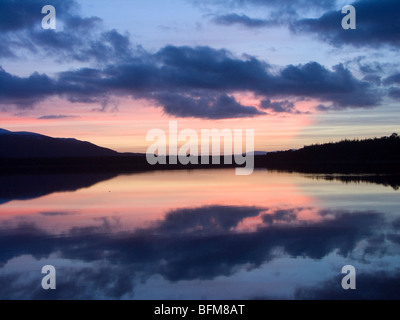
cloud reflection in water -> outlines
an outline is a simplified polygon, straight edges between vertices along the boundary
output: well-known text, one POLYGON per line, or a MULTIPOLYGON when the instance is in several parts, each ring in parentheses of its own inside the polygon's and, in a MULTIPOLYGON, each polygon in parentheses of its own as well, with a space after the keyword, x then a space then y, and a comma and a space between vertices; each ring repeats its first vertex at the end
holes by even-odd
MULTIPOLYGON (((390 221, 383 213, 371 211, 317 210, 321 221, 300 221, 298 217, 306 208, 266 208, 230 206, 203 206, 205 207, 178 209, 166 213, 164 219, 154 222, 151 226, 129 232, 120 230, 121 221, 109 217, 95 220, 91 227, 74 227, 62 235, 55 235, 41 229, 33 223, 23 223, 12 229, 0 228, 0 264, 3 270, 0 276, 0 282, 9 284, 0 289, 0 298, 113 298, 131 298, 135 296, 135 286, 141 285, 154 276, 159 276, 172 284, 184 281, 208 281, 222 277, 234 277, 239 273, 263 268, 273 261, 287 256, 294 260, 309 259, 316 265, 328 256, 334 254, 343 259, 366 265, 372 260, 388 256, 398 260, 400 254, 399 245, 399 220, 390 221), (57 261, 61 264, 58 270, 58 290, 48 293, 38 288, 38 278, 23 277, 31 271, 17 272, 10 271, 11 260, 26 256, 31 257, 32 261, 57 261), (248 218, 257 218, 260 222, 255 230, 240 229, 241 223, 248 218)), ((352 293, 351 298, 381 298, 390 293, 399 299, 399 293, 392 291, 394 284, 398 283, 398 270, 392 266, 384 266, 382 271, 375 273, 372 265, 370 271, 359 276, 360 288, 372 288, 352 293)), ((344 298, 340 289, 340 270, 329 279, 321 279, 319 288, 306 286, 293 288, 293 297, 301 299, 316 298, 344 298)))

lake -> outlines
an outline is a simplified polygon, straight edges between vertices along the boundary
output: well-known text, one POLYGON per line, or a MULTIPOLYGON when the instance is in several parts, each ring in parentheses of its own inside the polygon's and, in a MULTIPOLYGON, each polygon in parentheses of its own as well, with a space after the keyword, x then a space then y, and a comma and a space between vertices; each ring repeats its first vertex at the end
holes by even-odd
POLYGON ((327 180, 322 176, 257 170, 250 176, 236 176, 234 169, 206 170, 152 172, 127 175, 84 175, 0 176, 0 299, 200 299, 391 299, 400 299, 400 191, 381 184, 327 180), (56 268, 56 290, 43 290, 41 269, 48 264, 56 268), (343 290, 342 285, 342 268, 347 265, 355 266, 357 290, 343 290))

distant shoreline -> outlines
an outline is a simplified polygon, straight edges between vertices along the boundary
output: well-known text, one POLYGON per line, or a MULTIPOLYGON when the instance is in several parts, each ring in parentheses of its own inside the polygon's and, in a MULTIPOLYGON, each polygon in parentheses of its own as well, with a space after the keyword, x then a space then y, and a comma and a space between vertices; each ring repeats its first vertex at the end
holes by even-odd
MULTIPOLYGON (((30 158, 22 159, 0 158, 0 174, 29 174, 62 173, 112 173, 117 174, 147 171, 188 170, 238 168, 235 164, 228 165, 224 164, 224 160, 221 156, 221 164, 211 164, 207 165, 201 164, 195 165, 191 164, 187 165, 178 164, 174 165, 152 165, 148 164, 145 155, 134 155, 132 156, 100 157, 64 158, 30 158)), ((279 161, 266 156, 255 156, 255 169, 266 169, 286 171, 293 171, 303 173, 350 174, 400 174, 400 161, 332 161, 328 162, 324 161, 279 161)))
MULTIPOLYGON (((147 163, 145 156, 118 156, 120 157, 86 158, 40 159, 0 159, 0 177, 6 181, 1 193, 7 193, 8 185, 7 181, 18 178, 24 181, 35 181, 35 185, 40 184, 43 179, 65 179, 80 182, 79 176, 84 177, 88 176, 94 179, 99 176, 101 181, 103 176, 110 177, 119 175, 152 172, 158 172, 176 170, 180 171, 197 170, 234 169, 236 165, 158 165, 152 166, 147 163)), ((322 163, 278 163, 268 162, 266 156, 255 156, 255 169, 262 169, 281 172, 299 173, 309 175, 314 179, 320 179, 328 181, 339 181, 345 183, 371 183, 390 187, 396 190, 400 190, 400 162, 386 162, 356 163, 352 162, 322 163)))
MULTIPOLYGON (((16 156, 0 157, 0 175, 11 174, 71 173, 107 173, 118 174, 151 171, 237 168, 237 164, 225 164, 224 156, 217 157, 218 162, 214 162, 215 158, 210 156, 209 164, 204 164, 202 157, 198 157, 197 164, 159 164, 153 165, 149 164, 145 154, 122 154, 87 143, 68 139, 55 139, 47 137, 30 134, 3 134, 3 152, 7 146, 14 146, 16 156), (22 156, 26 154, 24 146, 29 146, 30 153, 36 156, 22 156), (35 147, 47 150, 43 155, 35 147), (70 157, 63 154, 72 155, 70 157)), ((346 140, 334 143, 307 146, 302 149, 267 153, 266 155, 254 155, 254 169, 266 169, 288 171, 294 171, 302 173, 346 174, 366 174, 379 175, 383 174, 400 175, 400 137, 395 133, 388 137, 360 140, 346 140)), ((170 158, 167 156, 163 163, 170 163, 170 158)))

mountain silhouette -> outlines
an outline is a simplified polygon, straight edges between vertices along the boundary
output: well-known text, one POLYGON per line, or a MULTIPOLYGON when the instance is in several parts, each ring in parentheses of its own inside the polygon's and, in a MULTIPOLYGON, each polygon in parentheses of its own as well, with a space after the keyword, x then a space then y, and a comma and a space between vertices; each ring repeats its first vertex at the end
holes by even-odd
POLYGON ((58 138, 54 138, 30 132, 13 132, 2 129, 0 129, 0 158, 54 158, 87 157, 102 157, 117 156, 119 153, 110 149, 100 147, 91 143, 77 140, 76 139, 58 138))

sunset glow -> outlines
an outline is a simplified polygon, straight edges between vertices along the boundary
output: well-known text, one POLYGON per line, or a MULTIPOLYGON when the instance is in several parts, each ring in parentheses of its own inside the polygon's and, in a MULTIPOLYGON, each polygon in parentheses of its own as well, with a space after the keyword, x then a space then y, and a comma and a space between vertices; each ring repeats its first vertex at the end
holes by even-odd
POLYGON ((149 319, 186 319, 217 318, 257 319, 270 309, 259 300, 400 300, 400 273, 400 59, 400 0, 0 0, 0 300, 132 300, 133 315, 149 319))

